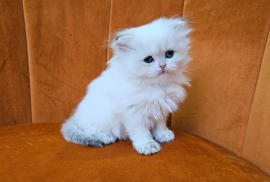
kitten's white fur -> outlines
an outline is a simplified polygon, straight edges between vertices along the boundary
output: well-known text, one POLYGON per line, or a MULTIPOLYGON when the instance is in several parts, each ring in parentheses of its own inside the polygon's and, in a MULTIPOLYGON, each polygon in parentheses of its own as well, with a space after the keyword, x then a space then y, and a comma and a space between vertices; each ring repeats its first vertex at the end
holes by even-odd
POLYGON ((108 144, 113 143, 118 139, 131 139, 134 147, 140 154, 150 155, 160 151, 161 147, 159 143, 172 141, 175 135, 166 126, 167 115, 178 109, 178 104, 185 100, 186 94, 183 85, 189 85, 189 79, 184 75, 187 65, 191 60, 188 54, 190 41, 187 36, 192 31, 187 25, 186 21, 180 18, 160 18, 148 24, 134 28, 126 29, 117 33, 111 44, 114 54, 112 58, 108 63, 108 68, 97 78, 88 85, 87 94, 80 103, 74 113, 62 126, 61 132, 67 141, 88 146, 102 146, 108 144), (165 55, 167 50, 173 50, 174 54, 172 58, 166 58, 165 55), (143 62, 145 57, 152 56, 155 60, 150 63, 143 62), (165 65, 164 70, 160 67, 165 65))

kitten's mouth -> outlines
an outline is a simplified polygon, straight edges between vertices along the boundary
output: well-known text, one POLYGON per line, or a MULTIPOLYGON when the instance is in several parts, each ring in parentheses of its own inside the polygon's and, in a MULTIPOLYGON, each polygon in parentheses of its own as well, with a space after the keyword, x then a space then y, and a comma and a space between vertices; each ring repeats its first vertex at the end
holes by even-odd
POLYGON ((159 75, 163 75, 167 73, 168 73, 168 71, 164 69, 161 69, 158 74, 159 75))

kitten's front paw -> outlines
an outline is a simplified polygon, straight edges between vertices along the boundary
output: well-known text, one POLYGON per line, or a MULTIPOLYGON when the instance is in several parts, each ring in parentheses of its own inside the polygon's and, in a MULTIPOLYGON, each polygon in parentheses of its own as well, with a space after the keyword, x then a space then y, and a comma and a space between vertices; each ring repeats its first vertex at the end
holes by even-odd
POLYGON ((167 130, 157 131, 153 133, 154 137, 155 140, 161 143, 172 141, 175 137, 174 133, 170 130, 168 128, 167 130))
POLYGON ((151 141, 148 143, 140 145, 134 146, 138 153, 146 155, 150 155, 158 152, 162 149, 161 148, 160 144, 153 140, 154 141, 151 141))

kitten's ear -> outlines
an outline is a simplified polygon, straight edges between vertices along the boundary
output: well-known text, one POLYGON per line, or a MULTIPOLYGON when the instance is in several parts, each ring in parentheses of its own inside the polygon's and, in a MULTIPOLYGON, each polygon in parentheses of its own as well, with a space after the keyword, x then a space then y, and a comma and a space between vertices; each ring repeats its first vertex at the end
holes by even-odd
POLYGON ((126 31, 128 30, 123 30, 125 31, 118 32, 113 39, 112 44, 111 42, 111 47, 114 51, 118 52, 116 51, 124 51, 124 52, 128 51, 132 49, 131 44, 131 35, 126 31))
POLYGON ((184 18, 172 18, 171 21, 172 19, 173 28, 178 32, 182 34, 183 34, 184 32, 185 36, 189 34, 189 33, 193 31, 192 30, 189 26, 187 22, 184 18))

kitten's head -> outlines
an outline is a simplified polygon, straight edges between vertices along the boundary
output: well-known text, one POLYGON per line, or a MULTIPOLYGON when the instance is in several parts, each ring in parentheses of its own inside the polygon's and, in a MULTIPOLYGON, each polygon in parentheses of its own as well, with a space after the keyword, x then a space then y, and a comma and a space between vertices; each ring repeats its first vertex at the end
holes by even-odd
POLYGON ((188 37, 187 37, 191 30, 184 19, 180 18, 160 18, 148 24, 134 28, 126 29, 117 33, 112 42, 111 47, 113 50, 114 56, 108 64, 118 64, 126 73, 144 80, 159 81, 165 80, 176 73, 183 72, 189 61, 191 60, 188 55, 190 41, 188 37))

